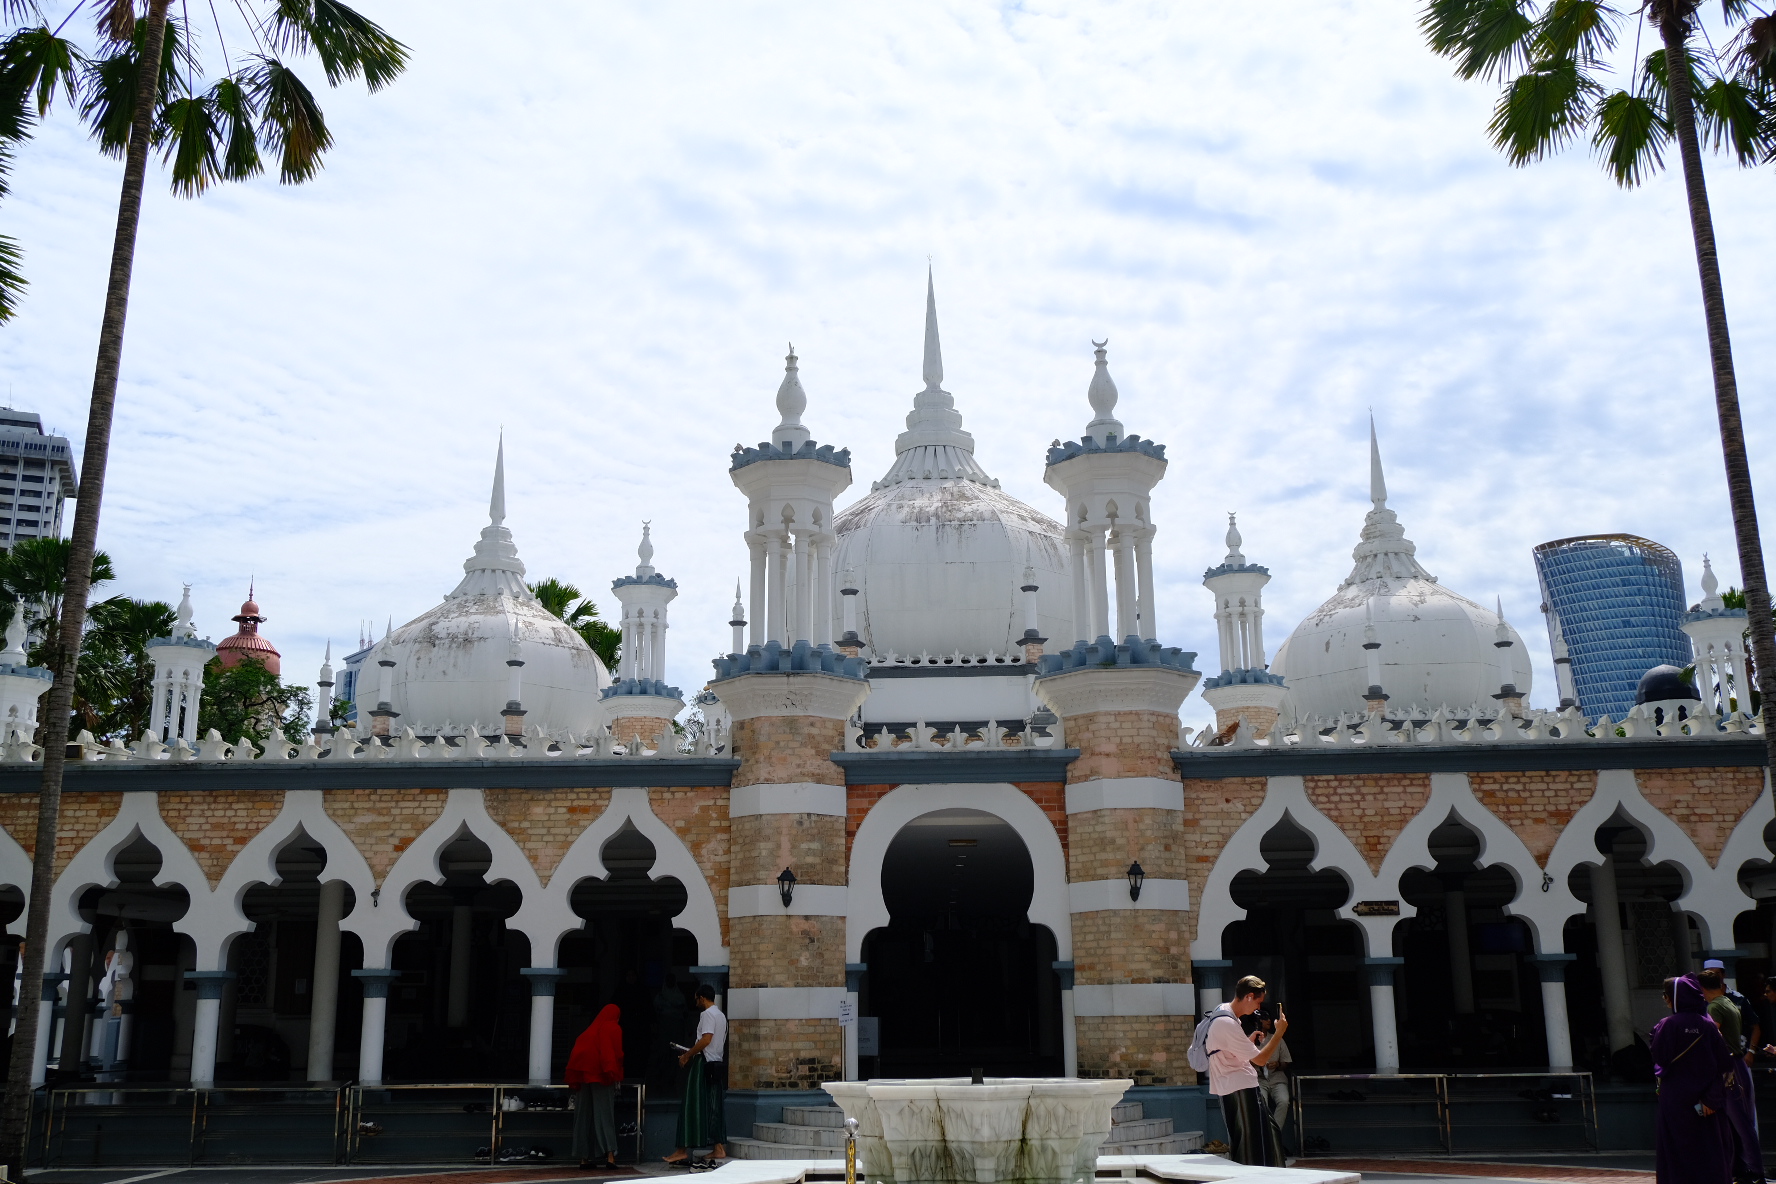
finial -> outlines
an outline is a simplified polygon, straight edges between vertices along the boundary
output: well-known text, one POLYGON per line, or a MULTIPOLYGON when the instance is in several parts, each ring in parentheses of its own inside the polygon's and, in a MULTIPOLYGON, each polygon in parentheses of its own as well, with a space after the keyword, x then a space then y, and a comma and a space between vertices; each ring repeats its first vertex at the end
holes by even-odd
POLYGON ((654 568, 650 565, 654 552, 654 548, 651 542, 650 521, 643 520, 643 535, 637 551, 639 562, 637 569, 637 577, 644 578, 654 574, 654 568))
POLYGON ((1088 388, 1088 400, 1094 412, 1094 418, 1087 426, 1085 435, 1094 439, 1102 446, 1124 436, 1123 426, 1113 415, 1120 393, 1109 373, 1107 363, 1107 340, 1092 342, 1095 352, 1095 369, 1088 388))
POLYGON ((5 629, 5 651, 0 655, 9 665, 27 665, 24 647, 27 635, 27 628, 25 620, 25 604, 22 597, 14 598, 12 615, 5 629))
POLYGON ((1495 646, 1507 647, 1513 644, 1509 629, 1502 606, 1502 596, 1495 595, 1495 609, 1497 617, 1497 625, 1495 631, 1495 646))
POLYGON ((789 351, 785 358, 785 374, 776 396, 776 406, 782 420, 775 430, 775 437, 780 443, 788 439, 798 445, 808 440, 809 434, 800 419, 807 406, 807 397, 799 379, 798 360, 793 344, 789 342, 789 351))
POLYGON ((934 280, 931 266, 928 261, 928 288, 923 359, 923 378, 927 390, 940 390, 943 379, 943 371, 939 333, 935 303, 934 280))
POLYGON ((738 578, 736 581, 735 600, 733 608, 733 620, 740 620, 744 615, 744 606, 742 598, 741 586, 741 582, 738 578))
POLYGON ((1240 550, 1243 540, 1237 528, 1235 512, 1228 512, 1229 524, 1225 539, 1228 549, 1228 554, 1223 563, 1235 565, 1244 565, 1245 558, 1240 550))
POLYGON ((389 617, 385 626, 385 641, 392 635, 392 613, 389 617))
POLYGON ((330 638, 329 638, 326 645, 324 656, 324 662, 330 664, 331 656, 330 638))
POLYGON ((190 597, 191 585, 187 583, 183 585, 183 594, 176 611, 176 623, 174 635, 182 638, 195 636, 192 622, 194 612, 190 597))
POLYGON ((501 430, 496 457, 496 466, 489 508, 490 525, 497 527, 502 525, 506 515, 505 500, 505 486, 503 456, 503 429, 501 430))
POLYGON ((1719 582, 1712 570, 1711 562, 1709 557, 1705 552, 1704 557, 1704 570, 1700 582, 1706 598, 1713 599, 1717 597, 1719 582))
POLYGON ((1371 413, 1370 420, 1370 476, 1371 490, 1370 494, 1374 509, 1385 509, 1387 494, 1373 417, 1371 413))

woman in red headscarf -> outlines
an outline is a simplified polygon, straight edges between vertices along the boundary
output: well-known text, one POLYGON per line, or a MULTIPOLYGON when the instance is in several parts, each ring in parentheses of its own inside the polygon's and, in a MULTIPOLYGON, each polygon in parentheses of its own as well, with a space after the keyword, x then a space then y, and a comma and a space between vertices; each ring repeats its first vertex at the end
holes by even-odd
POLYGON ((566 1083, 579 1090, 574 1124, 573 1151, 581 1168, 615 1168, 617 1144, 614 1104, 616 1087, 624 1077, 623 1035, 619 1023, 620 1009, 614 1004, 607 1004, 593 1022, 577 1039, 566 1066, 566 1083))

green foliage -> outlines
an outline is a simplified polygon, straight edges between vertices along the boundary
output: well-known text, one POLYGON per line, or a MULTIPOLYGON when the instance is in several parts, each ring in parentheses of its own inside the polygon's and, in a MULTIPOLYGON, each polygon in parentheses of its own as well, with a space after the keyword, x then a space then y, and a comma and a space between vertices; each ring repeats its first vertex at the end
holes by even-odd
POLYGON ((620 659, 621 630, 608 624, 600 618, 599 611, 590 598, 584 598, 578 586, 550 577, 529 586, 543 607, 578 632, 609 670, 614 671, 620 659))
MULTIPOLYGON (((0 589, 6 598, 0 605, 0 629, 11 621, 14 601, 23 600, 27 625, 40 648, 32 653, 48 658, 47 645, 52 644, 58 634, 65 573, 71 548, 68 539, 42 538, 18 542, 8 551, 0 551, 0 589)), ((108 553, 95 552, 91 581, 94 586, 114 581, 115 572, 108 553)))
POLYGON ((256 657, 248 654, 236 665, 224 668, 219 658, 206 665, 197 731, 201 737, 213 729, 230 742, 244 737, 259 745, 276 733, 292 743, 300 742, 306 734, 313 703, 308 688, 285 684, 256 657))
MULTIPOLYGON (((1420 13, 1420 27, 1432 51, 1451 59, 1458 77, 1498 80, 1502 88, 1488 128, 1493 142, 1513 165, 1524 166, 1566 148, 1585 133, 1601 166, 1622 187, 1633 188, 1664 167, 1664 149, 1672 135, 1663 45, 1628 65, 1628 86, 1605 84, 1628 14, 1596 0, 1430 0, 1420 13)), ((1723 18, 1740 24, 1725 54, 1716 55, 1707 37, 1698 37, 1700 14, 1689 16, 1690 41, 1685 54, 1702 143, 1748 167, 1776 159, 1776 22, 1742 0, 1723 0, 1723 18)), ((1657 5, 1634 10, 1655 20, 1657 5)))
POLYGON ((175 609, 163 602, 137 600, 119 596, 90 605, 77 673, 74 709, 79 726, 89 729, 100 739, 126 741, 140 737, 149 725, 153 698, 153 666, 146 649, 149 642, 170 636, 176 621, 175 609))

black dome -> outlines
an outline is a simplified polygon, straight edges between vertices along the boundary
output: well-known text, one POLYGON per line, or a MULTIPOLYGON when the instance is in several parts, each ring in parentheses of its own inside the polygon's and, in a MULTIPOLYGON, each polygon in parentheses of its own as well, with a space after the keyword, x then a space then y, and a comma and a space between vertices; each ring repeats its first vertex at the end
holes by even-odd
POLYGON ((1635 703, 1639 704, 1654 703, 1671 700, 1700 700, 1701 696, 1692 684, 1683 679, 1681 669, 1671 665, 1661 665, 1648 670, 1638 682, 1635 703))

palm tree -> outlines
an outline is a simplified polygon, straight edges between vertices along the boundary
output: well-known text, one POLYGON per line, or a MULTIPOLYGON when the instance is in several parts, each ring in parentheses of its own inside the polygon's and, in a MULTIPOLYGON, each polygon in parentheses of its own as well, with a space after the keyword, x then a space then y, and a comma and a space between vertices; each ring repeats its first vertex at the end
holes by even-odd
MULTIPOLYGON (((12 601, 23 601, 27 624, 35 641, 31 653, 33 661, 46 661, 50 657, 48 647, 58 635, 68 560, 72 547, 70 541, 57 538, 41 538, 21 541, 8 551, 0 551, 0 586, 8 595, 8 602, 0 613, 0 627, 11 620, 12 601)), ((101 551, 94 554, 88 588, 115 580, 111 558, 101 551)))
POLYGON ((595 604, 588 598, 584 598, 577 586, 550 577, 529 586, 545 609, 562 620, 582 636, 608 669, 614 671, 620 656, 621 631, 602 620, 595 604))
POLYGON ((1490 126, 1493 141, 1515 165, 1527 165, 1565 147, 1585 132, 1606 171, 1623 187, 1634 187, 1662 168, 1664 147, 1677 140, 1703 299, 1717 415, 1770 761, 1776 765, 1776 640, 1741 417, 1718 256, 1702 163, 1703 143, 1747 166, 1776 160, 1776 17, 1757 12, 1749 0, 1722 0, 1721 14, 1728 27, 1716 38, 1703 27, 1700 0, 1647 0, 1639 10, 1658 34, 1660 45, 1641 58, 1638 19, 1628 86, 1611 89, 1604 84, 1625 16, 1599 0, 1431 0, 1421 13, 1421 27, 1434 51, 1455 60, 1460 78, 1496 78, 1504 83, 1490 126))
POLYGON ((139 600, 118 596, 92 604, 88 614, 89 626, 82 643, 82 659, 76 684, 76 714, 100 739, 121 740, 137 738, 148 728, 153 699, 153 666, 146 649, 151 641, 170 636, 176 621, 176 610, 164 602, 139 600))
MULTIPOLYGON (((51 666, 57 673, 49 695, 35 851, 55 851, 68 730, 95 551, 149 149, 162 148, 175 194, 195 197, 217 182, 248 179, 264 170, 261 148, 278 156, 281 182, 298 183, 313 178, 333 140, 315 97, 284 57, 313 54, 331 86, 360 77, 373 92, 394 79, 406 66, 406 47, 340 0, 241 0, 231 7, 243 15, 247 37, 237 39, 235 55, 221 42, 225 73, 210 85, 199 85, 201 63, 185 23, 168 19, 171 0, 80 0, 54 29, 36 0, 0 0, 0 17, 33 20, 0 44, 0 147, 9 151, 25 138, 33 121, 48 114, 59 91, 87 122, 102 151, 125 161, 63 598, 51 666), (60 34, 80 7, 90 2, 96 19, 99 49, 91 56, 60 34)), ((30 1076, 38 1030, 38 1008, 25 1006, 19 1014, 0 1117, 0 1163, 24 1163, 30 1114, 30 1076)), ((42 856, 33 862, 23 973, 25 983, 39 982, 45 957, 54 860, 42 856)), ((16 302, 16 246, 6 243, 9 276, 0 275, 0 292, 16 302)), ((223 38, 221 6, 210 7, 219 40, 223 38)))

